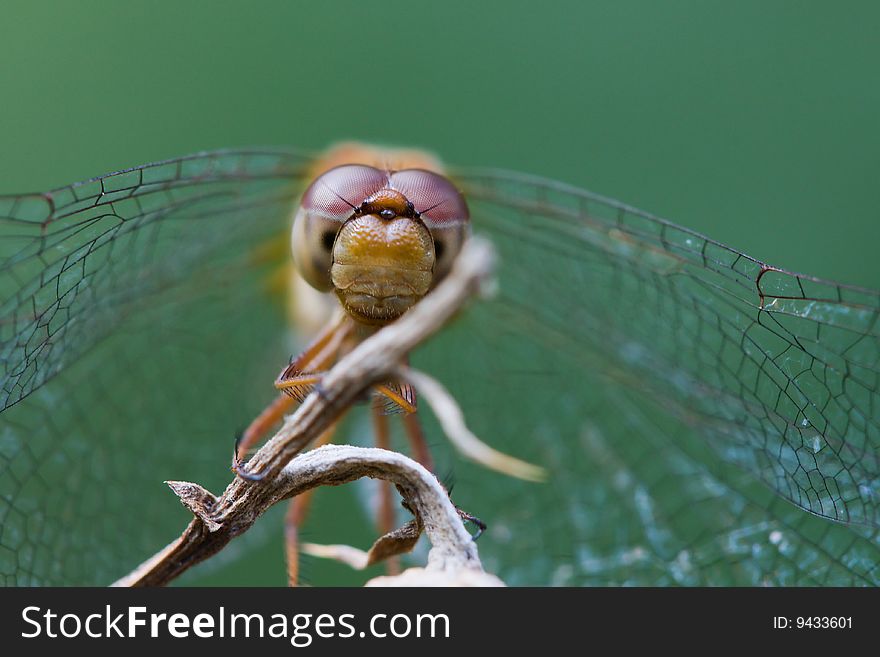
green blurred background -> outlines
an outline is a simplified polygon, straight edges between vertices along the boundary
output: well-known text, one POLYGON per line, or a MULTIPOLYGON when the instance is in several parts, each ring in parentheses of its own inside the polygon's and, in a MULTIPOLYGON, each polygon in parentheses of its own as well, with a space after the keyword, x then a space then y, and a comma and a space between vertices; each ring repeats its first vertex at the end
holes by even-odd
MULTIPOLYGON (((112 170, 203 149, 252 145, 286 145, 317 150, 337 140, 353 138, 425 147, 458 165, 487 165, 526 171, 567 181, 644 208, 778 266, 869 287, 880 286, 880 183, 880 84, 878 80, 880 5, 875 3, 763 2, 441 2, 236 2, 136 2, 5 2, 0 13, 0 192, 38 191, 112 170)), ((319 502, 334 520, 312 519, 309 536, 343 541, 340 518, 370 529, 350 500, 334 490, 319 502)), ((257 545, 249 584, 282 583, 279 541, 257 545)), ((322 583, 337 581, 333 566, 314 566, 322 583)))

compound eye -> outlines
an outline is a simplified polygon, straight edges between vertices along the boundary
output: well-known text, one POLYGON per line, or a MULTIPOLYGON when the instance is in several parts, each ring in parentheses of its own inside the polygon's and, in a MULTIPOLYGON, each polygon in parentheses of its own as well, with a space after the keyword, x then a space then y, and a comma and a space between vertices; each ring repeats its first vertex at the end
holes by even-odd
POLYGON ((342 225, 343 221, 322 216, 308 211, 301 207, 294 220, 292 235, 292 251, 295 265, 302 276, 310 285, 321 291, 328 291, 333 288, 330 275, 333 248, 337 233, 342 225))
POLYGON ((318 177, 304 193, 301 203, 302 208, 312 214, 335 219, 344 219, 351 215, 361 204, 366 199, 385 187, 388 181, 387 173, 366 165, 344 165, 329 170, 318 177))
POLYGON ((435 253, 434 278, 434 284, 440 281, 449 271, 453 262, 469 233, 469 223, 454 223, 447 226, 435 226, 429 229, 433 238, 435 253))
POLYGON ((454 223, 466 223, 470 215, 465 200, 451 181, 441 175, 423 169, 409 169, 393 173, 390 178, 390 187, 402 193, 412 204, 428 227, 448 225, 454 223))
POLYGON ((419 169, 410 169, 393 173, 389 184, 395 189, 401 192, 412 204, 431 233, 434 243, 435 253, 434 280, 435 284, 447 274, 470 230, 469 211, 466 201, 451 181, 439 174, 419 169))
POLYGON ((318 290, 329 291, 332 287, 330 272, 333 248, 337 233, 343 224, 363 201, 386 186, 388 179, 387 174, 372 167, 361 165, 343 165, 327 171, 314 180, 304 193, 294 221, 292 236, 292 250, 296 267, 305 280, 318 290))

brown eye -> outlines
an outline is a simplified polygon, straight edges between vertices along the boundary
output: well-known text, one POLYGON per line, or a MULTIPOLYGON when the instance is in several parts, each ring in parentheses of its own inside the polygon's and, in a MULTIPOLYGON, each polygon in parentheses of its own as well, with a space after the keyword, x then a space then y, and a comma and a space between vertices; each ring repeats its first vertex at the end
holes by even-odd
POLYGON ((390 186, 405 195, 431 233, 435 250, 434 285, 446 275, 469 232, 469 212, 466 202, 452 182, 443 176, 426 170, 410 169, 392 173, 390 180, 390 186))
POLYGON ((469 213, 466 202, 452 182, 443 176, 429 171, 418 169, 409 169, 393 173, 390 178, 390 187, 404 194, 429 228, 433 225, 444 225, 469 221, 469 213))
POLYGON ((325 172, 312 183, 302 196, 301 207, 312 213, 327 217, 339 219, 350 215, 364 200, 385 187, 388 181, 388 174, 372 167, 361 165, 343 165, 325 172))
POLYGON ((359 165, 344 165, 327 171, 313 181, 304 193, 294 221, 292 236, 292 249, 295 263, 301 275, 312 286, 324 292, 332 289, 330 274, 333 246, 339 229, 363 201, 387 185, 388 174, 372 167, 359 165))
POLYGON ((397 192, 404 197, 410 210, 414 212, 431 234, 434 248, 433 284, 445 276, 469 231, 469 213, 466 202, 452 182, 441 175, 422 169, 408 169, 391 173, 363 165, 343 165, 325 172, 314 181, 305 192, 295 219, 292 236, 292 246, 295 264, 305 280, 318 290, 329 291, 333 287, 330 272, 333 261, 333 249, 340 229, 362 206, 365 200, 373 198, 383 190, 397 192))

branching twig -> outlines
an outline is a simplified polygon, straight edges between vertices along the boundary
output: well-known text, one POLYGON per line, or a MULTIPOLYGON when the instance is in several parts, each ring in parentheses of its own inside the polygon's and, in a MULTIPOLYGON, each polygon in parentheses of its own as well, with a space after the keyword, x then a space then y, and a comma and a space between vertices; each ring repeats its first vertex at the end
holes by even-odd
MULTIPOLYGON (((299 455, 272 480, 260 482, 264 493, 251 509, 254 518, 277 502, 322 485, 340 485, 362 477, 380 478, 393 482, 424 528, 432 545, 426 571, 436 577, 479 577, 490 583, 495 583, 483 573, 474 543, 461 522, 458 512, 435 477, 412 459, 392 451, 343 445, 327 445, 299 455)), ((167 482, 172 489, 196 516, 183 536, 125 578, 115 582, 117 586, 163 585, 197 560, 215 552, 229 540, 233 532, 213 520, 214 496, 196 484, 181 482, 167 482), (192 555, 189 560, 181 560, 188 552, 192 555)))
POLYGON ((453 397, 438 381, 424 373, 407 367, 400 367, 397 371, 397 375, 414 386, 419 394, 428 402, 446 435, 462 454, 480 464, 503 473, 526 480, 539 482, 546 479, 546 473, 544 469, 498 451, 478 439, 466 426, 463 413, 453 397))
MULTIPOLYGON (((478 564, 475 548, 456 514, 455 522, 460 529, 450 530, 456 541, 434 542, 440 536, 435 513, 427 511, 434 502, 412 479, 412 470, 401 469, 400 461, 383 457, 382 463, 351 460, 336 447, 313 451, 291 460, 319 435, 372 385, 392 377, 412 349, 444 325, 472 295, 486 288, 492 272, 493 252, 488 242, 474 238, 465 245, 446 279, 422 301, 394 323, 382 329, 351 351, 322 378, 319 394, 311 394, 294 414, 287 418, 279 432, 260 449, 248 463, 248 473, 260 475, 259 481, 236 477, 218 499, 196 483, 168 482, 195 517, 180 537, 115 585, 124 586, 164 585, 191 567, 219 551, 233 538, 246 531, 265 510, 278 501, 298 494, 314 486, 339 484, 364 476, 388 478, 396 484, 408 501, 419 506, 425 528, 434 545, 432 561, 448 562, 454 553, 478 564), (337 463, 327 462, 327 455, 346 457, 337 463)), ((433 496, 451 506, 445 492, 433 496)))

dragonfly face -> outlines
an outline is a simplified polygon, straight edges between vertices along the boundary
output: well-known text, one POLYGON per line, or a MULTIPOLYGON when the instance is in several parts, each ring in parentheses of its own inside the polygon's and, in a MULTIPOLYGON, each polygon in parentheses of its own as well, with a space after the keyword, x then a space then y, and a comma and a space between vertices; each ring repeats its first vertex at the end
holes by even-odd
MULTIPOLYGON (((349 145, 320 158, 289 151, 224 151, 177 158, 41 193, 0 198, 0 574, 8 584, 107 584, 177 536, 187 516, 162 488, 163 479, 188 479, 218 491, 228 483, 229 439, 276 395, 272 385, 280 360, 292 352, 289 321, 279 309, 275 272, 289 259, 290 219, 298 214, 293 247, 301 274, 322 290, 339 288, 350 312, 376 320, 361 304, 376 299, 388 318, 432 286, 468 229, 490 236, 500 254, 499 295, 474 306, 413 355, 413 365, 440 378, 461 403, 470 428, 489 444, 551 471, 547 484, 524 483, 460 463, 446 452, 429 415, 425 429, 442 473, 456 467, 455 502, 489 523, 479 547, 484 564, 511 584, 880 584, 880 296, 875 292, 779 270, 694 232, 612 200, 543 178, 491 170, 448 170, 421 152, 394 153, 398 161, 376 161, 374 150, 349 145), (389 176, 428 171, 454 182, 453 228, 431 217, 431 203, 389 176), (360 178, 332 178, 332 189, 359 189, 342 208, 302 191, 341 165, 355 165, 360 178), (386 277, 390 253, 405 262, 402 278, 386 277), (364 248, 378 234, 379 250, 364 248), (382 184, 358 187, 361 177, 382 184)), ((216 565, 250 572, 247 550, 241 550, 216 565)), ((278 534, 277 524, 248 532, 254 542, 278 534)))
MULTIPOLYGON (((353 319, 364 324, 381 325, 394 320, 425 295, 445 274, 463 242, 468 226, 468 207, 458 190, 440 174, 422 169, 384 170, 361 164, 337 166, 319 175, 304 193, 294 220, 292 235, 293 254, 300 274, 318 290, 334 290, 346 311, 353 319)), ((369 160, 385 159, 379 152, 369 160)))

